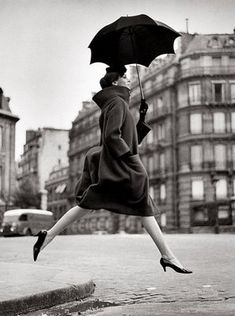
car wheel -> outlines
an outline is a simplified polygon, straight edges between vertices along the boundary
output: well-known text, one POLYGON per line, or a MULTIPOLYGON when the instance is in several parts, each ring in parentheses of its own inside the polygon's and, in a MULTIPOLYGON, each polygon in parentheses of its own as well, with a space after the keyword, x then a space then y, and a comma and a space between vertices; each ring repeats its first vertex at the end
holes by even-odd
POLYGON ((32 236, 32 232, 30 228, 28 228, 25 235, 28 236, 32 236))

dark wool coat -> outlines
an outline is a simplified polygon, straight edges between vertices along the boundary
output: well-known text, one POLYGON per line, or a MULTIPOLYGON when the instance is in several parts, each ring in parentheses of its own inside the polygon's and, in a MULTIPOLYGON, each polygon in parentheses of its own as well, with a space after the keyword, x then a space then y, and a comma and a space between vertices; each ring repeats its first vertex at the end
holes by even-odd
POLYGON ((138 144, 136 126, 134 119, 129 109, 129 89, 119 86, 114 86, 105 88, 96 94, 93 99, 101 109, 100 123, 101 135, 101 145, 90 149, 87 153, 85 159, 83 172, 76 186, 75 192, 77 204, 83 208, 92 209, 104 209, 122 214, 145 216, 152 216, 157 210, 155 205, 149 194, 149 185, 148 176, 138 154, 138 144), (124 159, 122 156, 130 151, 132 155, 124 159))

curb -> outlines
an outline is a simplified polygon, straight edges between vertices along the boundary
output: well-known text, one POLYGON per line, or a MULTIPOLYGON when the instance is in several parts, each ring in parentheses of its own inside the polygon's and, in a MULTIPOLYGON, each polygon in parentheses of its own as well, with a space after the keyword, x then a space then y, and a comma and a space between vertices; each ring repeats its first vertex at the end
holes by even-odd
POLYGON ((16 299, 9 300, 0 302, 0 315, 9 316, 14 316, 18 315, 22 313, 32 312, 38 310, 51 307, 55 305, 63 304, 67 302, 84 299, 94 293, 96 284, 91 280, 85 283, 77 285, 74 285, 67 287, 45 292, 40 293, 16 299))

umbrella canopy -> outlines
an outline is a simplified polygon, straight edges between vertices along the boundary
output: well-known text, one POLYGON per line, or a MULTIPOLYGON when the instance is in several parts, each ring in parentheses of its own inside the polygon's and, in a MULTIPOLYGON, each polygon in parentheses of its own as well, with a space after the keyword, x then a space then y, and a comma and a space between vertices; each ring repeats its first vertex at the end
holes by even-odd
POLYGON ((155 21, 146 15, 141 15, 122 17, 101 29, 94 37, 89 46, 91 50, 91 59, 90 63, 98 62, 102 62, 108 65, 113 65, 117 64, 126 65, 134 63, 145 66, 149 66, 153 59, 162 54, 170 53, 174 53, 174 49, 173 47, 174 41, 180 34, 167 25, 161 22, 155 21))

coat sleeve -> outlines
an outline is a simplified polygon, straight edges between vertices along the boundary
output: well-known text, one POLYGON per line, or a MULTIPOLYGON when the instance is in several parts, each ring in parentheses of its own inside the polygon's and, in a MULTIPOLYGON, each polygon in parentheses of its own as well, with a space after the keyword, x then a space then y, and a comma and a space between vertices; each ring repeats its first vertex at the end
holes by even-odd
POLYGON ((122 133, 121 129, 126 115, 126 106, 122 100, 119 101, 121 102, 114 102, 111 106, 107 113, 105 130, 104 133, 104 140, 111 152, 115 158, 118 158, 122 156, 128 152, 130 152, 130 148, 122 137, 122 133))

